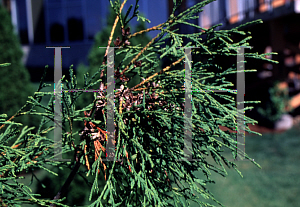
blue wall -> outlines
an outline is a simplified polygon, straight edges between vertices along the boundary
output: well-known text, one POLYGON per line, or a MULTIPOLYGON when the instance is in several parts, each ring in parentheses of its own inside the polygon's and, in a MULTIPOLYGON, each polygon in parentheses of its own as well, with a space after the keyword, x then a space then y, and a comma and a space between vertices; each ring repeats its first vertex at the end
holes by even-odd
MULTIPOLYGON (((63 59, 62 66, 64 70, 68 69, 72 63, 75 69, 77 65, 81 62, 87 65, 88 62, 86 57, 92 45, 94 36, 96 33, 106 26, 106 19, 110 5, 109 0, 44 0, 44 6, 43 13, 41 14, 43 22, 39 24, 37 29, 45 32, 39 32, 35 33, 35 40, 34 44, 30 45, 30 51, 25 65, 30 70, 35 71, 39 70, 43 71, 45 65, 49 65, 49 69, 54 68, 54 64, 53 49, 46 49, 45 46, 71 46, 71 49, 62 49, 63 59), (70 39, 69 33, 74 36, 74 32, 68 27, 68 18, 78 18, 73 21, 73 26, 74 26, 73 31, 79 31, 81 32, 75 34, 75 41, 69 41, 70 39), (38 37, 38 35, 44 34, 45 38, 38 37), (41 39, 43 40, 36 41, 36 39, 41 39), (51 41, 53 40, 61 40, 59 41, 51 41)), ((155 26, 166 21, 168 17, 168 0, 140 0, 139 5, 140 14, 151 20, 151 23, 146 23, 148 28, 155 26)), ((24 0, 17 0, 18 24, 19 33, 21 37, 22 44, 28 45, 27 28, 27 22, 26 5, 24 0)), ((132 15, 136 0, 128 0, 123 10, 124 15, 132 3, 134 5, 130 14, 132 15)), ((136 17, 131 20, 130 23, 134 28, 138 22, 136 17)), ((156 36, 159 31, 152 31, 148 33, 152 37, 156 36)))

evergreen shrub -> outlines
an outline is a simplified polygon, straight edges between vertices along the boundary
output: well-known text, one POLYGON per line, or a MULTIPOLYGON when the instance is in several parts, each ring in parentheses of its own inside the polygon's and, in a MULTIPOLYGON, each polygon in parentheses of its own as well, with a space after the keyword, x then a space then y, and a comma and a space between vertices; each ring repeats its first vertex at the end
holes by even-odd
MULTIPOLYGON (((25 203, 56 206, 70 206, 62 203, 74 177, 81 175, 92 180, 89 196, 89 206, 190 206, 192 201, 200 206, 213 206, 206 203, 204 199, 211 199, 222 205, 207 188, 205 184, 215 182, 210 178, 211 170, 225 177, 227 173, 224 166, 232 167, 242 176, 235 163, 225 156, 224 150, 229 150, 232 154, 231 158, 243 156, 258 167, 261 167, 245 153, 236 148, 236 133, 219 129, 219 125, 233 129, 237 127, 237 114, 243 112, 236 110, 236 103, 233 96, 235 92, 229 90, 227 95, 223 93, 213 93, 214 90, 228 89, 232 84, 226 81, 224 75, 236 72, 236 64, 229 68, 223 68, 218 65, 211 65, 211 61, 217 53, 226 56, 236 56, 240 46, 249 46, 248 40, 252 37, 240 29, 250 22, 229 30, 215 31, 220 24, 215 25, 208 29, 187 22, 188 20, 198 18, 197 14, 203 11, 202 7, 214 0, 206 0, 198 3, 177 15, 175 13, 182 1, 175 1, 172 13, 166 22, 151 28, 130 34, 128 24, 131 17, 138 17, 138 20, 147 21, 145 17, 139 16, 137 0, 132 15, 126 12, 124 19, 121 14, 126 0, 122 4, 118 1, 110 2, 116 16, 113 27, 108 37, 108 46, 123 46, 115 50, 115 54, 105 54, 96 72, 89 80, 85 74, 83 88, 77 88, 77 80, 71 68, 69 81, 62 78, 61 83, 64 89, 89 89, 96 87, 105 90, 112 83, 107 83, 108 56, 113 55, 117 56, 124 55, 124 59, 120 63, 115 65, 115 80, 114 107, 113 111, 115 128, 114 155, 116 159, 112 161, 105 161, 107 145, 109 141, 107 134, 107 102, 105 91, 94 93, 94 99, 87 102, 85 107, 76 110, 76 103, 80 93, 62 93, 62 142, 55 142, 45 135, 53 131, 54 127, 44 128, 45 123, 54 120, 54 92, 40 92, 41 88, 47 87, 42 80, 38 91, 29 99, 32 106, 43 108, 43 113, 30 110, 28 114, 39 115, 43 118, 36 133, 31 133, 32 128, 24 127, 20 133, 13 128, 19 123, 5 121, 7 117, 3 115, 0 122, 10 125, 0 136, 1 187, 1 201, 6 205, 21 205, 25 203), (33 173, 32 169, 43 169, 54 175, 58 175, 49 169, 52 165, 60 169, 71 169, 70 174, 54 198, 43 199, 29 191, 29 186, 20 184, 18 174, 24 170, 33 173), (192 89, 201 91, 193 92, 192 107, 192 147, 186 147, 196 161, 191 161, 186 157, 184 134, 185 122, 184 118, 185 94, 184 84, 185 76, 184 62, 192 67, 192 89), (138 36, 151 30, 160 30, 159 34, 148 43, 139 47, 128 44, 133 36, 138 36), (200 47, 192 50, 192 55, 212 55, 206 62, 198 61, 189 62, 186 58, 184 49, 178 47, 200 47), (181 34, 169 29, 177 24, 188 24, 199 29, 199 33, 181 34), (145 79, 133 87, 126 84, 129 72, 138 74, 145 79), (44 160, 54 158, 53 152, 58 145, 62 145, 62 155, 64 159, 69 158, 71 162, 44 160), (164 56, 173 63, 158 72, 155 71, 164 56), (118 21, 123 32, 121 39, 113 39, 114 32, 120 30, 117 26, 118 21), (240 41, 235 42, 229 38, 234 33, 246 37, 240 41), (44 95, 52 97, 46 107, 39 103, 44 95), (84 129, 74 131, 72 127, 74 122, 81 122, 84 129), (229 104, 220 104, 214 97, 225 99, 229 104), (205 70, 210 66, 218 69, 216 73, 205 70), (6 140, 15 140, 14 145, 8 145, 6 140), (203 177, 196 177, 194 172, 202 172, 203 177), (183 46, 183 36, 190 41, 183 46), (205 81, 215 76, 215 82, 205 81), (162 47, 165 41, 169 41, 166 47, 162 47), (202 36, 207 36, 206 41, 202 41, 202 36), (99 77, 94 82, 92 77, 99 77), (213 158, 211 163, 207 158, 213 158), (146 57, 145 51, 150 52, 146 57)), ((249 53, 245 51, 245 59, 259 59, 275 62, 264 57, 269 54, 249 53)), ((246 124, 256 122, 245 116, 246 131, 251 132, 246 124)), ((262 23, 260 19, 250 23, 262 23)), ((254 107, 245 107, 245 111, 254 107)), ((94 61, 101 57, 94 56, 94 61)), ((244 103, 258 103, 249 101, 244 103)))

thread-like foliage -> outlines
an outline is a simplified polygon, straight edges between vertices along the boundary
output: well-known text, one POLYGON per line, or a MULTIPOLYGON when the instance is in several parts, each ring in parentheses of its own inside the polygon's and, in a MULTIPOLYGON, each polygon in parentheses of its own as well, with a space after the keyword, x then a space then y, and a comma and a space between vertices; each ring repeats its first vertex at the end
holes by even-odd
MULTIPOLYGON (((56 143, 47 135, 54 127, 45 128, 45 122, 54 120, 54 92, 39 92, 44 85, 42 80, 39 90, 26 103, 32 105, 32 110, 22 113, 40 115, 43 119, 36 134, 30 134, 30 130, 25 127, 20 131, 10 131, 11 127, 0 135, 1 145, 1 190, 6 192, 1 194, 1 201, 6 204, 18 204, 23 201, 47 205, 50 201, 53 205, 63 205, 61 201, 65 194, 72 179, 78 171, 80 165, 86 166, 85 170, 86 176, 93 176, 93 181, 89 198, 91 202, 88 206, 189 206, 192 200, 202 206, 214 206, 204 202, 203 198, 211 199, 222 205, 205 186, 207 182, 213 182, 210 178, 211 170, 223 176, 227 174, 224 165, 232 167, 242 176, 235 163, 228 160, 223 151, 228 148, 234 157, 243 153, 236 150, 236 133, 225 132, 219 129, 219 125, 233 129, 237 127, 237 115, 236 104, 232 96, 214 93, 213 90, 228 90, 233 84, 225 80, 224 75, 236 72, 236 66, 225 68, 211 62, 216 55, 227 56, 236 56, 239 46, 249 46, 247 41, 251 38, 240 30, 244 25, 229 30, 215 31, 216 25, 209 29, 205 29, 187 22, 198 14, 204 6, 214 0, 202 1, 178 15, 174 14, 182 1, 174 1, 175 5, 172 13, 166 22, 149 29, 132 34, 127 29, 126 25, 133 16, 143 20, 147 20, 138 14, 138 0, 136 0, 132 17, 121 15, 126 0, 122 4, 118 1, 110 2, 113 9, 117 16, 108 39, 108 47, 112 44, 123 47, 116 49, 114 55, 106 52, 98 71, 89 79, 85 76, 84 90, 97 87, 103 90, 111 83, 107 83, 107 56, 125 54, 124 60, 115 66, 115 78, 116 90, 114 95, 115 133, 115 161, 105 161, 107 138, 107 102, 104 90, 95 95, 95 99, 90 101, 87 106, 79 110, 74 107, 81 93, 62 93, 62 118, 63 128, 62 143, 56 143), (9 179, 17 183, 16 173, 26 170, 41 168, 46 170, 48 164, 74 169, 53 200, 42 200, 36 195, 30 194, 26 187, 12 187, 5 181, 9 179), (193 149, 188 149, 198 161, 188 161, 184 154, 184 87, 185 72, 184 68, 185 55, 183 47, 200 47, 191 51, 193 55, 207 55, 211 57, 206 61, 185 62, 191 65, 193 98, 192 103, 193 149), (161 32, 147 44, 140 47, 128 44, 129 38, 153 30, 157 30, 161 32), (74 152, 75 162, 44 161, 52 157, 53 147, 57 144, 62 144, 63 159, 68 152, 74 152), (200 33, 188 34, 179 34, 169 28, 177 24, 188 24, 199 29, 200 33), (131 71, 137 73, 145 80, 131 88, 126 86, 127 79, 126 74, 131 71), (155 71, 164 56, 173 62, 159 72, 155 71), (73 132, 72 126, 75 121, 81 122, 85 129, 73 132), (230 37, 233 33, 246 36, 242 41, 234 42, 230 37), (122 29, 122 39, 112 40, 115 29, 122 29), (48 106, 40 105, 41 98, 48 95, 51 97, 48 106), (17 139, 13 146, 5 146, 6 139, 17 139), (218 68, 218 73, 206 72, 208 67, 218 68), (202 172, 207 178, 195 177, 194 172, 202 172), (229 104, 220 104, 215 98, 228 100, 229 104), (34 106, 44 109, 43 113, 34 112, 34 106), (207 161, 207 157, 212 157, 216 165, 207 161), (189 40, 187 45, 183 45, 183 37, 189 40), (99 181, 105 179, 103 186, 99 186, 99 181), (119 21, 122 28, 115 28, 119 21), (208 78, 214 78, 213 84, 208 78), (99 80, 91 81, 98 76, 99 80), (206 40, 201 39, 206 35, 206 40), (161 47, 167 42, 166 47, 161 47)), ((63 89, 77 89, 77 79, 70 68, 70 82, 62 78, 63 89)), ((276 62, 265 58, 265 54, 245 53, 245 59, 259 59, 276 62)), ((245 124, 256 122, 245 116, 245 124)), ((253 160, 245 155, 254 165, 261 167, 253 160)), ((2 121, 1 123, 16 125, 16 123, 2 121)), ((251 23, 261 23, 260 19, 251 23)), ((251 133, 247 125, 245 130, 251 133)), ((254 108, 247 106, 244 110, 254 108)))

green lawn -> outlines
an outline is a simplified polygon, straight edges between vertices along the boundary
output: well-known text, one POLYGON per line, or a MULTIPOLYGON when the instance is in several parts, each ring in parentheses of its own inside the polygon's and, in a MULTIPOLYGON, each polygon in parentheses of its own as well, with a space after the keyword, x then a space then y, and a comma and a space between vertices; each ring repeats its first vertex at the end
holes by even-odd
MULTIPOLYGON (((246 161, 242 161, 236 162, 239 169, 244 177, 242 179, 234 169, 228 169, 228 176, 224 178, 216 173, 212 172, 212 177, 216 184, 208 184, 208 188, 223 205, 230 207, 288 207, 299 206, 300 200, 299 196, 300 192, 300 178, 299 180, 300 172, 300 150, 299 152, 300 144, 300 125, 292 129, 281 134, 271 135, 273 134, 266 134, 262 136, 246 136, 245 152, 263 168, 260 169, 250 162, 246 161)), ((210 202, 209 203, 214 204, 214 202, 210 202)))

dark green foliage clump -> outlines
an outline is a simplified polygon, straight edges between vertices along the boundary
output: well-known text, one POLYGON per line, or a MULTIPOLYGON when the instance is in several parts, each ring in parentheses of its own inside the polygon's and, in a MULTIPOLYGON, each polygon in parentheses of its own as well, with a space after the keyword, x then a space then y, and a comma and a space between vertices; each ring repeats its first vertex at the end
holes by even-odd
POLYGON ((260 107, 257 109, 258 113, 268 121, 273 124, 280 119, 283 114, 286 113, 285 107, 287 106, 289 99, 287 91, 280 90, 278 87, 278 81, 276 81, 273 85, 273 86, 269 88, 268 93, 269 91, 269 100, 265 103, 264 107, 260 107))
MULTIPOLYGON (((14 34, 13 30, 13 26, 11 22, 11 18, 7 10, 1 5, 0 6, 0 63, 10 63, 10 65, 6 67, 0 67, 0 114, 7 114, 9 118, 15 114, 24 104, 27 100, 28 96, 33 95, 34 91, 31 84, 30 79, 30 75, 28 71, 24 66, 21 60, 23 55, 19 38, 14 34)), ((33 116, 22 116, 15 119, 18 122, 22 122, 24 125, 35 126, 34 120, 31 120, 33 116)))

